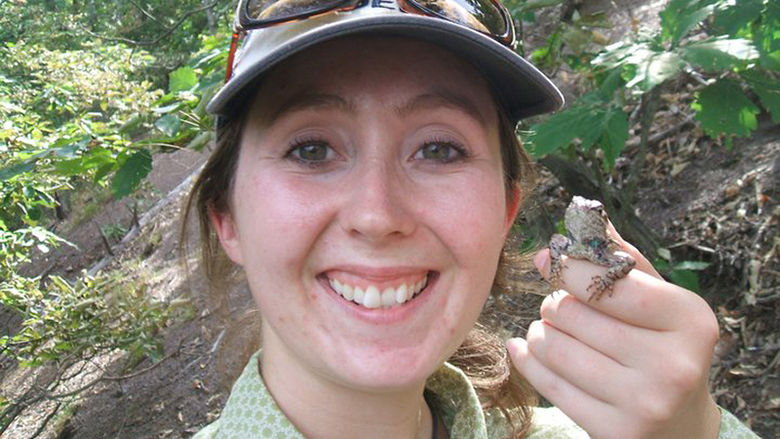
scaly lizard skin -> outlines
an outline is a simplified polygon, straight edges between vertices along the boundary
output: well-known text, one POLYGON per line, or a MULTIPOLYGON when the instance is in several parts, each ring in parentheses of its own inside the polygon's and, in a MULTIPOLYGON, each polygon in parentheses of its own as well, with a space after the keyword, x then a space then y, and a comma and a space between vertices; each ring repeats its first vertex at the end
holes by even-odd
POLYGON ((566 211, 564 221, 568 233, 568 237, 558 234, 553 235, 549 243, 551 260, 550 277, 551 284, 557 288, 561 280, 562 271, 564 267, 561 260, 562 255, 578 259, 585 259, 599 265, 608 267, 607 273, 603 276, 594 276, 587 290, 590 294, 588 301, 594 300, 598 301, 605 292, 612 297, 614 283, 628 274, 635 264, 634 258, 620 250, 618 244, 609 235, 607 227, 608 219, 602 204, 597 201, 575 196, 566 211))

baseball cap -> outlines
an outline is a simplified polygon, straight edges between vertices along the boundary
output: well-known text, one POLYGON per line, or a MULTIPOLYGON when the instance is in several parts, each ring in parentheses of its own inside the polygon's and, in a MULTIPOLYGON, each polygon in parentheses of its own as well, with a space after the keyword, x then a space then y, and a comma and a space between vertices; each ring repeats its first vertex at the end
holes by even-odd
POLYGON ((316 45, 336 38, 368 36, 392 36, 422 40, 442 47, 472 64, 485 78, 493 89, 496 97, 514 123, 524 118, 557 110, 564 104, 563 96, 554 84, 540 71, 512 49, 487 35, 455 22, 436 17, 403 12, 395 0, 367 0, 363 6, 347 11, 335 11, 248 31, 234 64, 232 76, 208 103, 207 110, 219 116, 228 117, 239 111, 245 101, 253 96, 256 82, 279 63, 316 45))

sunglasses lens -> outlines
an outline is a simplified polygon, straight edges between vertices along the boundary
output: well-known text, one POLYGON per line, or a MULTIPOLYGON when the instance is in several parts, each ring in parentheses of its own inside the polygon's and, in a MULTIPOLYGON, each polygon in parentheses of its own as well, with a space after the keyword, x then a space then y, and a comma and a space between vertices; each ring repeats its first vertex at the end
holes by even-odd
POLYGON ((345 4, 355 3, 354 1, 334 0, 327 1, 319 0, 249 0, 247 3, 247 16, 253 20, 267 20, 271 21, 288 20, 305 17, 336 8, 341 7, 345 4))
POLYGON ((419 9, 426 10, 449 20, 463 25, 484 33, 501 36, 508 34, 507 24, 505 20, 504 15, 495 2, 487 0, 417 0, 409 2, 416 4, 419 9))

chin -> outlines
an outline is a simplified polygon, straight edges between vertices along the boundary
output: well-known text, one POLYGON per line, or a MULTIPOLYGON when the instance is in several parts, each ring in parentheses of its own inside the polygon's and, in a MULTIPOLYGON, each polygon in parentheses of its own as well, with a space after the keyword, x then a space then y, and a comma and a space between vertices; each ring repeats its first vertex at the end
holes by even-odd
POLYGON ((444 361, 437 356, 431 354, 431 351, 420 346, 405 348, 375 347, 357 352, 353 350, 348 356, 349 361, 339 361, 329 365, 333 373, 337 375, 337 379, 347 386, 372 391, 390 391, 422 386, 427 378, 440 367, 444 361))

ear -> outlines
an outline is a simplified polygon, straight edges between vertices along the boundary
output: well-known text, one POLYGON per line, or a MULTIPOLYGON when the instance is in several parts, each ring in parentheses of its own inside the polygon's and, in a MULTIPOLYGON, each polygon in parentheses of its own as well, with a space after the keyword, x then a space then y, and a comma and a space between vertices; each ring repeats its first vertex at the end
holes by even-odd
POLYGON ((504 237, 508 235, 509 231, 514 223, 520 205, 523 198, 523 192, 519 185, 516 184, 511 187, 511 192, 507 194, 507 204, 505 224, 504 237))
POLYGON ((231 260, 236 264, 243 265, 243 261, 240 244, 240 239, 237 227, 230 212, 219 212, 212 208, 208 208, 208 215, 212 225, 218 237, 220 243, 224 251, 231 260))

